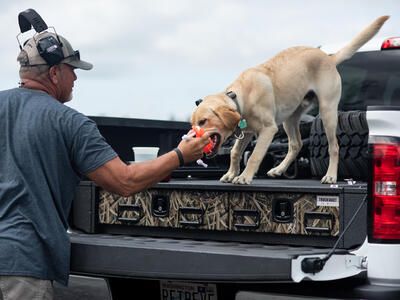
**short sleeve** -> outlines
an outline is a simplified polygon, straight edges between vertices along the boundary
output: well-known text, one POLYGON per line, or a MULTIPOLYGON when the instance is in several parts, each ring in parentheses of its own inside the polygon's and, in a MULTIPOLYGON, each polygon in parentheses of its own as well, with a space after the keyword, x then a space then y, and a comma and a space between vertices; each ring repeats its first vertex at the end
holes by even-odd
POLYGON ((87 118, 79 127, 72 140, 72 147, 71 152, 73 164, 79 173, 85 175, 95 170, 114 158, 117 157, 117 153, 112 148, 105 140, 103 136, 100 133, 95 122, 87 118))

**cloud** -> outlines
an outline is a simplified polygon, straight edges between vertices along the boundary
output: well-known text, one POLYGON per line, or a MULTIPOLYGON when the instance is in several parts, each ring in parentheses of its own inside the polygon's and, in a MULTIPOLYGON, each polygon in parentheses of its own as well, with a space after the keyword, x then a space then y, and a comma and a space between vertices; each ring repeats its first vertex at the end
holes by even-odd
POLYGON ((279 1, 257 0, 248 1, 236 0, 208 0, 198 1, 176 0, 154 0, 150 1, 128 0, 75 0, 63 1, 38 0, 32 1, 21 0, 17 1, 1 1, 0 9, 2 45, 0 52, 2 67, 0 74, 0 88, 4 89, 16 84, 18 80, 16 57, 18 53, 18 45, 15 36, 19 32, 17 16, 20 11, 31 7, 37 10, 49 25, 53 25, 59 33, 69 39, 73 47, 80 50, 82 58, 95 64, 91 72, 78 71, 74 100, 70 105, 87 114, 106 114, 116 116, 146 117, 166 119, 173 115, 185 121, 193 108, 193 101, 210 93, 221 91, 244 69, 263 62, 285 48, 297 45, 322 46, 329 51, 336 51, 345 45, 363 28, 381 14, 392 14, 392 18, 386 23, 378 35, 364 49, 378 49, 384 37, 399 35, 398 25, 400 20, 396 15, 400 5, 397 0, 368 1, 368 5, 363 1, 328 1, 310 0, 306 1, 286 0, 279 1))

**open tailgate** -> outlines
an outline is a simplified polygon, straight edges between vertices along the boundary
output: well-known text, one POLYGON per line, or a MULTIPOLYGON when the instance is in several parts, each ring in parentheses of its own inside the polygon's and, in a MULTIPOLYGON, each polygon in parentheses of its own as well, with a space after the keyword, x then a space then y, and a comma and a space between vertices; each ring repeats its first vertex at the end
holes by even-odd
POLYGON ((323 256, 328 253, 329 249, 310 247, 300 247, 229 242, 187 240, 166 238, 157 238, 92 234, 83 234, 74 232, 70 234, 72 246, 71 273, 76 274, 162 279, 217 281, 299 281, 306 277, 320 276, 328 271, 328 276, 323 276, 321 280, 331 279, 332 267, 336 269, 333 275, 343 278, 357 274, 362 271, 359 267, 349 268, 347 257, 356 257, 345 250, 339 250, 328 262, 325 269, 316 275, 307 274, 301 275, 301 267, 297 258, 304 256, 323 256), (337 273, 337 268, 346 269, 346 272, 337 273), (334 263, 329 267, 329 261, 334 263))

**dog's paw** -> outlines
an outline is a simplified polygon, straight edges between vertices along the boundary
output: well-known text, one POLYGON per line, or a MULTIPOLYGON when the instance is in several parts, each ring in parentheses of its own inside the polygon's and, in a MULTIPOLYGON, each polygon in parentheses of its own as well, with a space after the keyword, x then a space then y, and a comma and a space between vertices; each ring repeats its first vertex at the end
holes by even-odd
POLYGON ((220 179, 221 183, 222 182, 228 183, 233 181, 236 176, 236 174, 229 172, 227 172, 227 173, 223 175, 220 179))
POLYGON ((251 177, 249 177, 242 175, 235 177, 232 182, 232 183, 237 184, 247 185, 251 183, 253 178, 251 177))
POLYGON ((277 177, 281 176, 283 172, 282 172, 281 168, 277 167, 276 167, 272 169, 267 172, 267 175, 270 177, 277 177))
POLYGON ((321 183, 326 184, 332 184, 337 182, 337 176, 335 175, 330 175, 326 174, 321 180, 321 183))

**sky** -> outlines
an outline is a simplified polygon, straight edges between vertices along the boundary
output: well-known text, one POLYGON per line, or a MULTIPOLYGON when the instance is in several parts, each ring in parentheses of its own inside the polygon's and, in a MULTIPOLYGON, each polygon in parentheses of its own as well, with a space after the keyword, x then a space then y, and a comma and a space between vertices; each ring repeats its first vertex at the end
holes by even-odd
POLYGON ((1 62, 0 81, 0 91, 18 86, 18 65, 16 60, 19 50, 16 35, 20 32, 18 24, 18 13, 31 7, 38 12, 49 26, 54 26, 57 32, 68 39, 74 48, 80 50, 81 58, 94 64, 94 68, 90 71, 76 70, 78 79, 75 83, 73 100, 66 104, 88 116, 103 116, 148 119, 188 121, 198 99, 224 90, 243 70, 267 61, 280 51, 293 46, 321 46, 324 51, 334 53, 344 46, 359 32, 379 16, 384 15, 391 16, 374 39, 364 46, 360 51, 377 50, 385 38, 400 35, 400 0, 370 0, 366 1, 348 0, 305 0, 301 1, 289 0, 145 0, 70 0, 66 1, 46 0, 0 1, 0 33, 2 40, 0 51, 1 62))

